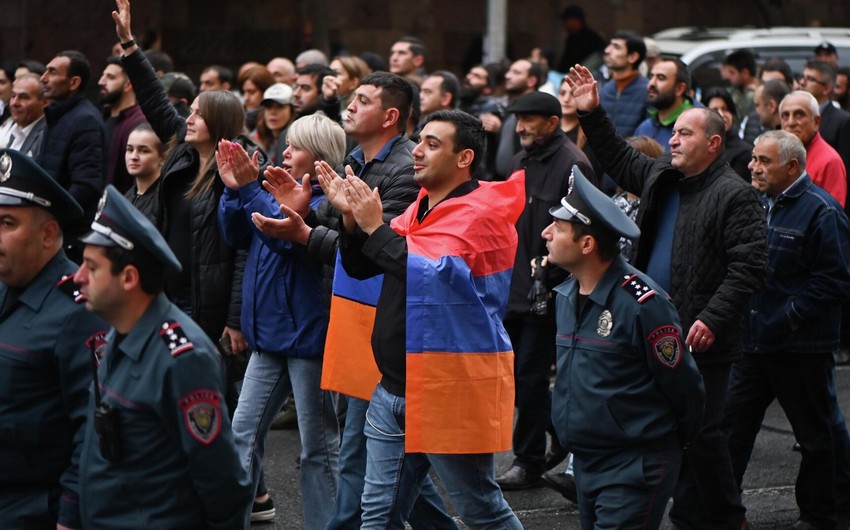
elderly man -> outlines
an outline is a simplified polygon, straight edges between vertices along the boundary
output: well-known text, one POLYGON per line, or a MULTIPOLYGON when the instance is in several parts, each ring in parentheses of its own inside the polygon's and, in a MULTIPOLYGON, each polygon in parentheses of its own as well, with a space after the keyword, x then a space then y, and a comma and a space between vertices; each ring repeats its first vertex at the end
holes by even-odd
MULTIPOLYGON (((514 460, 511 467, 497 477, 497 482, 503 490, 513 490, 539 486, 542 473, 560 462, 566 456, 554 435, 548 456, 546 431, 551 431, 550 409, 551 401, 548 385, 550 369, 555 360, 555 313, 552 298, 546 299, 534 312, 528 298, 532 285, 531 260, 547 255, 545 244, 539 235, 550 221, 549 208, 556 205, 569 189, 569 171, 576 165, 593 179, 593 170, 585 155, 560 129, 561 105, 554 96, 537 91, 520 96, 508 110, 517 120, 516 130, 523 148, 513 159, 512 171, 524 170, 526 175, 525 195, 529 198, 516 225, 519 240, 513 268, 505 326, 514 347, 517 419, 513 435, 514 460)), ((545 267, 546 289, 552 289, 566 279, 566 273, 556 267, 545 267)))
POLYGON ((850 225, 839 204, 824 190, 814 185, 806 172, 806 149, 797 137, 785 131, 768 131, 757 138, 750 165, 754 185, 762 192, 768 220, 769 262, 767 285, 750 300, 742 359, 732 369, 725 420, 734 472, 740 486, 766 409, 775 400, 779 401, 802 448, 802 459, 796 484, 796 499, 801 513, 796 528, 831 528, 835 520, 835 489, 831 479, 835 470, 835 455, 831 430, 831 399, 828 388, 832 377, 832 351, 838 348, 842 303, 850 294, 850 225))
POLYGON ((799 138, 806 147, 807 155, 807 172, 815 184, 826 190, 843 206, 845 205, 847 190, 846 169, 840 156, 835 149, 826 142, 819 133, 821 119, 819 106, 815 97, 806 91, 798 90, 789 94, 781 101, 779 109, 782 130, 792 133, 799 138))
POLYGON ((15 80, 10 104, 13 124, 10 133, 8 148, 22 152, 35 159, 39 156, 46 128, 46 121, 44 117, 44 111, 48 103, 44 95, 44 89, 40 82, 39 78, 36 74, 26 73, 15 80))
POLYGON ((583 130, 607 173, 616 179, 623 189, 642 197, 637 217, 643 237, 637 242, 631 262, 670 294, 686 334, 685 344, 691 348, 705 385, 706 405, 699 431, 684 459, 669 518, 680 528, 739 528, 744 512, 732 471, 727 444, 720 427, 725 404, 731 363, 740 356, 739 324, 749 297, 763 286, 767 254, 764 215, 757 193, 720 158, 724 148, 725 124, 717 112, 702 108, 687 110, 676 118, 669 144, 672 151, 654 160, 637 152, 615 133, 614 127, 600 107, 596 82, 588 69, 580 66, 571 70, 568 81, 575 97, 583 130))
POLYGON ((29 158, 15 150, 0 151, 0 338, 0 370, 3 380, 0 390, 0 518, 0 528, 40 529, 81 528, 79 512, 79 468, 91 376, 92 355, 102 354, 108 324, 85 310, 84 301, 71 277, 76 267, 62 252, 63 226, 67 220, 83 214, 77 202, 29 158))

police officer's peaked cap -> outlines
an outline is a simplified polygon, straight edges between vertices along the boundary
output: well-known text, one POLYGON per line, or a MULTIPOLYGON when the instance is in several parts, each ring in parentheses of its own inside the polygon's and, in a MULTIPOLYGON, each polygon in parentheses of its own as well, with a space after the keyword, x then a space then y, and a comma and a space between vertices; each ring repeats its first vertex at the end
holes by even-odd
POLYGON ((507 108, 507 112, 517 114, 539 115, 546 117, 556 116, 560 118, 562 114, 561 105, 557 98, 549 94, 538 91, 534 91, 521 96, 511 105, 507 108))
POLYGON ((84 243, 97 246, 118 247, 128 251, 140 250, 149 253, 171 271, 178 272, 183 268, 163 237, 145 216, 126 199, 120 193, 114 186, 108 185, 98 205, 98 210, 94 220, 91 225, 92 231, 80 240, 84 243))
POLYGON ((51 213, 57 220, 62 221, 82 217, 83 211, 75 199, 36 163, 29 157, 19 151, 3 148, 0 152, 0 206, 39 206, 51 213))
POLYGON ((578 166, 573 166, 571 178, 571 191, 568 196, 561 199, 561 205, 550 208, 549 212, 554 218, 583 224, 592 228, 601 227, 618 235, 630 239, 637 239, 640 235, 640 231, 637 225, 607 196, 593 185, 582 173, 578 166))

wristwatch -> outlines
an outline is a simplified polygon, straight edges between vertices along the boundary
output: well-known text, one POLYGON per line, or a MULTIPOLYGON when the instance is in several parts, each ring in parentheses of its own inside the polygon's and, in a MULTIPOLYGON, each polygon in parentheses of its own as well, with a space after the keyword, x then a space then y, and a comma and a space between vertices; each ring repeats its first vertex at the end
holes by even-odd
POLYGON ((125 42, 121 42, 120 45, 122 49, 126 50, 130 48, 136 44, 134 37, 131 37, 130 40, 129 40, 125 42))

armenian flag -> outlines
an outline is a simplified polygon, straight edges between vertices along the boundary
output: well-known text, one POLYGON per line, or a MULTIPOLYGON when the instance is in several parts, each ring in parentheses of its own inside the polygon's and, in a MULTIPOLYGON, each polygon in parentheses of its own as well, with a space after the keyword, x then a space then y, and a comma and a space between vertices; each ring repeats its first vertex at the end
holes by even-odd
POLYGON ((472 193, 444 200, 420 224, 416 218, 420 201, 427 197, 425 189, 403 215, 393 220, 390 227, 407 238, 408 248, 406 355, 406 451, 411 452, 454 454, 492 453, 510 449, 514 407, 513 350, 502 320, 506 309, 517 244, 515 224, 525 205, 525 171, 517 171, 505 182, 482 182, 472 193))
POLYGON ((383 275, 360 281, 349 276, 342 265, 339 252, 337 252, 333 284, 329 325, 325 345, 322 372, 321 388, 369 401, 381 377, 375 361, 371 346, 371 337, 374 324, 376 308, 383 280, 383 275))

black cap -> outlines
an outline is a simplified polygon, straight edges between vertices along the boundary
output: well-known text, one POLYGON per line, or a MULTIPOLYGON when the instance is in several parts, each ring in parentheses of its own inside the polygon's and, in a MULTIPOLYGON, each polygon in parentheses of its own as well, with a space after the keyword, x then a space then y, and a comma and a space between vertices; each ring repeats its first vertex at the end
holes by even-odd
POLYGON ((823 41, 815 47, 814 52, 815 54, 822 53, 837 54, 837 50, 834 45, 827 41, 823 41))
POLYGON ((524 114, 539 115, 547 117, 554 116, 561 117, 562 113, 561 105, 557 98, 549 94, 539 91, 535 91, 521 96, 511 105, 507 108, 507 112, 517 114, 524 114))
POLYGON ((571 190, 567 197, 561 198, 561 206, 551 207, 549 213, 556 219, 584 224, 590 227, 600 227, 628 239, 637 239, 640 235, 640 231, 637 225, 607 196, 585 178, 578 166, 573 166, 571 178, 571 190))
POLYGON ((137 209, 112 185, 108 185, 98 204, 98 210, 94 220, 91 225, 92 231, 80 240, 84 243, 97 246, 118 247, 128 251, 141 250, 150 254, 170 271, 177 272, 182 271, 182 266, 162 236, 145 216, 137 209))
POLYGON ((59 222, 82 217, 83 210, 73 197, 37 164, 29 157, 18 151, 9 149, 1 149, 0 154, 0 206, 39 206, 51 213, 59 222))

